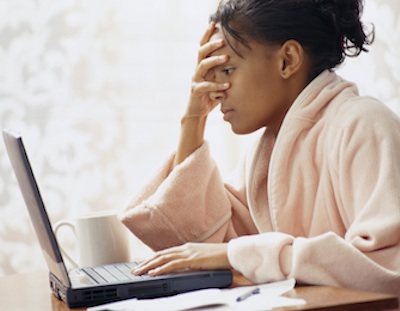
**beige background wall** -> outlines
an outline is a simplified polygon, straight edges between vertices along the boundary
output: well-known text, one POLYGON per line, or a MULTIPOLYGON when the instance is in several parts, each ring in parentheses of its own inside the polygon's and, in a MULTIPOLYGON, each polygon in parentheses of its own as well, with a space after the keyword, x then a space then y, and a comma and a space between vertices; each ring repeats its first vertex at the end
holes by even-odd
MULTIPOLYGON (((53 222, 84 212, 124 207, 129 198, 162 160, 175 148, 179 132, 179 120, 186 103, 197 52, 198 42, 216 0, 111 0, 1 0, 0 5, 0 128, 10 127, 22 132, 48 211, 53 222)), ((361 92, 378 97, 400 115, 400 20, 400 4, 398 0, 367 0, 365 17, 376 24, 377 40, 371 49, 371 53, 356 60, 350 60, 338 73, 359 83, 361 92)), ((45 265, 2 143, 0 149, 0 275, 45 269, 45 265)), ((234 137, 217 110, 212 113, 206 135, 223 173, 228 173, 234 166, 241 152, 249 144, 249 137, 234 137)), ((133 240, 135 250, 147 252, 137 241, 133 240)), ((73 240, 65 236, 63 243, 73 248, 73 240)))

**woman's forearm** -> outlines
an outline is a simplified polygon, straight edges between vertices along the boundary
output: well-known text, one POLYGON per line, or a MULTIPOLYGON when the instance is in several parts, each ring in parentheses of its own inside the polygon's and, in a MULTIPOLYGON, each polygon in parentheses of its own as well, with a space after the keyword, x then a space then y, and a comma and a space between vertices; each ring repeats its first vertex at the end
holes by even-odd
POLYGON ((202 116, 190 117, 184 116, 181 121, 181 133, 178 146, 174 163, 174 166, 178 165, 184 161, 187 157, 203 144, 204 138, 204 134, 207 116, 202 116))

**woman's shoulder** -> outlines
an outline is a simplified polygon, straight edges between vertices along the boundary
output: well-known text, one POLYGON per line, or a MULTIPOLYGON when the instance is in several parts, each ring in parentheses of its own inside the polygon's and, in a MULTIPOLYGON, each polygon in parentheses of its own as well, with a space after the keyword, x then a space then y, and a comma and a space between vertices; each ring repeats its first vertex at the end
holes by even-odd
POLYGON ((398 115, 381 101, 373 97, 367 96, 345 96, 342 98, 338 97, 328 107, 326 115, 327 122, 335 127, 345 129, 364 128, 364 130, 372 127, 389 128, 395 128, 400 129, 400 119, 398 115))

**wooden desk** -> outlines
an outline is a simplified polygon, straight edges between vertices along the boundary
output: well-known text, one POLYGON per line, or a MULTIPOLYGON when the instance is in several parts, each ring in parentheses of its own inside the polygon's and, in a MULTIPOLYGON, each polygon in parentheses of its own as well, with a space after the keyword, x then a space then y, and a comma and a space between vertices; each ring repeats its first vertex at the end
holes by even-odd
MULTIPOLYGON (((317 286, 306 286, 302 287, 297 287, 293 290, 287 293, 286 296, 296 298, 301 298, 307 301, 307 305, 287 308, 278 308, 273 310, 279 311, 300 310, 336 310, 340 311, 355 310, 372 311, 394 309, 398 307, 398 299, 394 296, 382 294, 358 291, 340 288, 317 286)), ((69 309, 64 303, 60 301, 51 294, 48 283, 48 272, 36 272, 29 274, 24 274, 8 276, 0 278, 0 302, 1 310, 14 311, 28 310, 31 311, 70 311, 68 310, 83 311, 87 309, 83 308, 69 309)), ((239 276, 235 276, 234 285, 242 285, 246 284, 245 280, 239 276)))

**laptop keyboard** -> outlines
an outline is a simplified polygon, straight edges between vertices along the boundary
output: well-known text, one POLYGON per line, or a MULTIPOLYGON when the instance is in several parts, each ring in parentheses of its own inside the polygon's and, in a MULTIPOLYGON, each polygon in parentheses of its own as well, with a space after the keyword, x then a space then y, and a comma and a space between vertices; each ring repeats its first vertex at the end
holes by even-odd
POLYGON ((140 263, 134 262, 128 262, 126 263, 122 263, 110 264, 101 266, 82 268, 81 270, 88 275, 99 284, 104 284, 121 282, 142 279, 151 277, 147 275, 142 275, 140 276, 131 274, 132 269, 136 267, 140 263))

